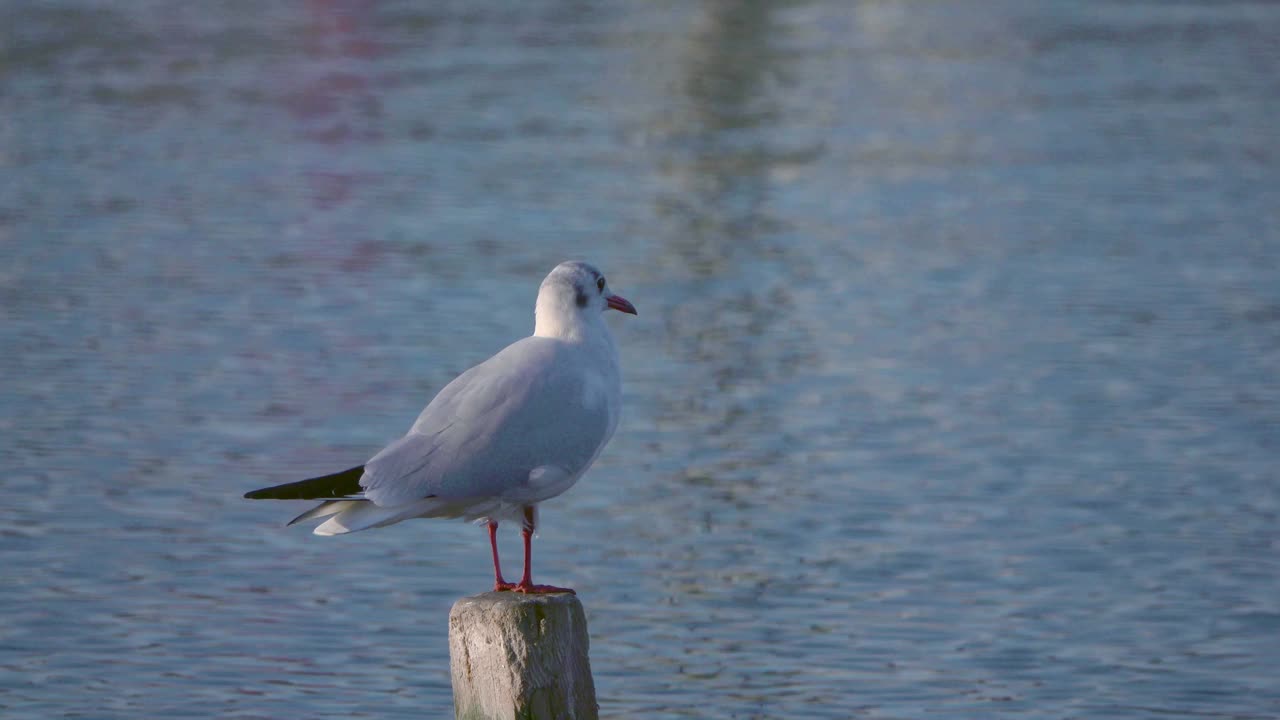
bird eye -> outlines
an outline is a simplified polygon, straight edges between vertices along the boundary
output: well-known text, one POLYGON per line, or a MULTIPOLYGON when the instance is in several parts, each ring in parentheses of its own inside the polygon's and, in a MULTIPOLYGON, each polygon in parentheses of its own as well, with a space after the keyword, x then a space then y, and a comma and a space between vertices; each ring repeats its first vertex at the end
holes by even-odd
POLYGON ((598 289, 602 292, 606 283, 605 278, 601 277, 597 280, 597 285, 598 289))

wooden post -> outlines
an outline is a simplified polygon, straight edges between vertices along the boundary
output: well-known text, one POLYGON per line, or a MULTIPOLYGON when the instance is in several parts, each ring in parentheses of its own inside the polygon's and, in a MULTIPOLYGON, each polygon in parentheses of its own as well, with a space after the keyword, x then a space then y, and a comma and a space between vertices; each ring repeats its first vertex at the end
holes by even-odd
POLYGON ((573 594, 526 595, 512 592, 490 592, 457 600, 450 613, 449 638, 455 716, 459 720, 596 720, 598 709, 588 656, 588 633, 583 606, 573 594))

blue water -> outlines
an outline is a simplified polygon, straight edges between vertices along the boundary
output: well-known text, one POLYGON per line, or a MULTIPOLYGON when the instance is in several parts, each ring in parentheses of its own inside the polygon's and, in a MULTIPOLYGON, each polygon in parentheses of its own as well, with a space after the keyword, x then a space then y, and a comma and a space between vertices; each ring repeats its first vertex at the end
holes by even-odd
MULTIPOLYGON (((624 2, 437 3, 342 0, 270 3, 0 2, 0 633, 0 714, 5 718, 437 718, 451 713, 446 636, 449 605, 492 582, 483 529, 433 520, 335 539, 280 526, 305 504, 242 501, 243 491, 356 465, 405 430, 431 395, 454 375, 531 330, 536 284, 562 258, 594 261, 641 315, 611 318, 624 358, 625 412, 617 437, 581 484, 543 508, 535 578, 576 587, 588 610, 601 715, 610 718, 1057 718, 1280 717, 1280 5, 1270 2, 624 2)), ((518 568, 518 538, 503 536, 510 569, 518 568)))

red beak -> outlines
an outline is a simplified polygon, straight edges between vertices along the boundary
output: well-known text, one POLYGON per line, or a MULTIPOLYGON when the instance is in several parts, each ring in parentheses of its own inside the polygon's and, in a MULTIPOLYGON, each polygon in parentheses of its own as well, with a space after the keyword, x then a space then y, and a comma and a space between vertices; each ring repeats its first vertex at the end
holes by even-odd
POLYGON ((629 301, 622 297, 617 295, 613 295, 606 299, 609 308, 633 315, 637 315, 636 309, 629 301))

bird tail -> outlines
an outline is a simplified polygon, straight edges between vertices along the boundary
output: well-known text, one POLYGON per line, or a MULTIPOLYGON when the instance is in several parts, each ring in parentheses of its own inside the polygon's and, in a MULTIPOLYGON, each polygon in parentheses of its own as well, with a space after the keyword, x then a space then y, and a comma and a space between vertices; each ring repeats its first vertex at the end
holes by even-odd
POLYGON ((359 483, 364 471, 363 465, 332 474, 251 491, 243 495, 247 499, 322 499, 345 498, 359 495, 363 490, 359 483))
POLYGON ((333 500, 324 502, 314 507, 289 521, 286 526, 291 526, 300 522, 326 517, 340 513, 347 509, 368 501, 354 500, 333 500))
POLYGON ((388 525, 414 517, 456 517, 464 514, 464 509, 431 496, 414 502, 387 507, 380 506, 362 497, 363 489, 360 485, 365 466, 358 466, 338 473, 250 491, 244 497, 250 499, 311 499, 325 501, 291 520, 288 525, 310 520, 329 518, 312 531, 318 535, 330 536, 388 525))
POLYGON ((379 506, 369 501, 333 501, 325 503, 304 514, 298 519, 332 516, 313 531, 316 535, 329 536, 348 533, 393 524, 410 518, 435 515, 439 504, 435 498, 426 498, 416 502, 388 507, 379 506))

